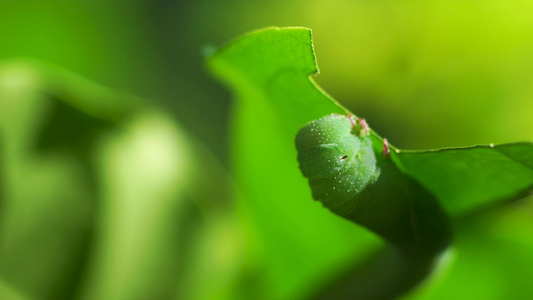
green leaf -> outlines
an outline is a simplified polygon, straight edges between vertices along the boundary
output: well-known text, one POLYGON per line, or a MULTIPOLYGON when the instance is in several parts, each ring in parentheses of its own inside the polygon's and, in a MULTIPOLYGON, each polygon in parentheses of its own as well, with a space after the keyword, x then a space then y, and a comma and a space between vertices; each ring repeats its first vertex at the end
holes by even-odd
POLYGON ((403 171, 419 181, 437 197, 444 208, 452 215, 459 215, 503 201, 508 201, 526 196, 528 192, 533 191, 533 143, 518 143, 514 144, 483 146, 477 146, 468 148, 446 149, 431 151, 401 151, 397 154, 393 154, 393 159, 403 171))
MULTIPOLYGON (((320 273, 333 274, 326 264, 336 268, 351 255, 361 258, 364 252, 338 250, 340 245, 346 250, 354 240, 359 246, 374 247, 377 241, 364 238, 364 232, 343 228, 337 220, 317 211, 317 206, 309 201, 310 196, 296 170, 293 140, 299 128, 311 121, 333 113, 347 114, 346 110, 317 87, 309 76, 318 71, 313 54, 309 30, 302 28, 269 28, 239 38, 215 53, 208 61, 214 73, 231 87, 236 95, 234 134, 234 158, 236 175, 246 199, 241 199, 243 215, 254 227, 254 232, 258 237, 257 245, 269 259, 258 254, 254 261, 264 271, 255 282, 259 291, 265 292, 266 298, 293 298, 299 295, 298 289, 314 290, 311 286, 320 273)), ((365 189, 367 202, 363 214, 343 216, 367 227, 402 249, 407 249, 417 242, 399 237, 419 229, 426 230, 421 236, 429 240, 434 236, 439 236, 448 225, 440 206, 451 216, 456 216, 493 204, 518 198, 526 194, 533 187, 531 144, 521 144, 426 151, 401 151, 391 145, 391 159, 378 159, 378 167, 383 171, 377 181, 365 189), (383 212, 390 217, 378 218, 383 212), (414 219, 418 225, 408 226, 414 219)), ((399 294, 425 276, 431 269, 432 259, 413 259, 408 256, 385 253, 369 264, 346 274, 347 280, 320 294, 325 297, 354 294, 353 286, 366 287, 368 294, 358 296, 376 299, 399 294), (394 271, 384 276, 377 276, 374 285, 360 285, 365 279, 363 270, 397 270, 395 265, 415 269, 410 271, 394 271)), ((381 153, 383 140, 371 130, 370 137, 375 154, 381 153)), ((441 248, 437 247, 427 256, 435 258, 441 248)))
POLYGON ((313 292, 326 274, 337 274, 341 266, 361 260, 371 250, 381 243, 368 232, 324 211, 320 203, 312 203, 308 185, 298 169, 294 139, 301 126, 308 122, 333 112, 344 113, 343 109, 322 92, 309 77, 317 72, 311 41, 311 31, 304 28, 269 28, 239 38, 216 52, 208 61, 211 70, 233 90, 238 100, 234 105, 233 142, 233 157, 235 175, 242 193, 239 202, 244 227, 250 228, 248 235, 250 256, 248 262, 250 273, 246 276, 255 280, 241 283, 255 297, 261 296, 265 299, 294 299, 313 292))

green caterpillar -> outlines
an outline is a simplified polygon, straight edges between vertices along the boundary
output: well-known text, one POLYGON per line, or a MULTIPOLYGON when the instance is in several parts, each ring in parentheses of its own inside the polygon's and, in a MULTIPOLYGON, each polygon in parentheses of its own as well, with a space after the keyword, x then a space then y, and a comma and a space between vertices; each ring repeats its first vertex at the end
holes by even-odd
POLYGON ((332 211, 342 216, 347 215, 353 210, 356 202, 353 198, 378 178, 380 170, 377 166, 376 157, 372 148, 372 142, 368 135, 368 127, 363 119, 356 121, 353 117, 333 114, 320 119, 310 122, 299 131, 296 138, 296 143, 300 168, 304 176, 308 178, 314 199, 320 201, 332 211))
POLYGON ((370 128, 364 119, 356 119, 350 115, 331 114, 302 126, 295 139, 301 173, 308 179, 314 199, 320 201, 323 205, 336 214, 368 228, 381 236, 395 246, 410 253, 424 253, 429 254, 441 251, 450 243, 451 233, 448 219, 433 195, 417 182, 406 175, 394 164, 387 140, 383 139, 383 145, 372 146, 372 143, 380 140, 370 137, 370 128))

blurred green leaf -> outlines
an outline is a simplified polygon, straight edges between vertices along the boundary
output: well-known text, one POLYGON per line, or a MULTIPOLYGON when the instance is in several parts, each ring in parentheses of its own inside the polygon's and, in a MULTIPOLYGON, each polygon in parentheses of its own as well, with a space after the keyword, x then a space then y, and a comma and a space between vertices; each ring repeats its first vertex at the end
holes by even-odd
POLYGON ((92 99, 100 99, 100 90, 94 91, 84 85, 80 92, 81 97, 75 97, 71 90, 81 87, 71 81, 63 82, 70 75, 64 72, 45 71, 46 67, 36 64, 14 61, 2 64, 0 71, 0 133, 2 148, 1 158, 2 186, 0 237, 0 277, 12 288, 31 298, 41 298, 45 299, 70 297, 76 294, 89 256, 90 246, 94 237, 93 225, 97 206, 97 192, 91 153, 95 150, 95 132, 99 130, 115 131, 117 127, 109 118, 99 118, 76 109, 74 105, 79 107, 88 106, 93 109, 102 108, 99 113, 114 115, 116 111, 90 104, 92 99), (69 119, 77 121, 80 128, 61 122, 69 119), (77 135, 78 129, 85 133, 92 133, 86 136, 77 135), (73 144, 72 149, 64 146, 73 144), (68 133, 61 138, 61 132, 68 133))
POLYGON ((222 277, 236 272, 238 265, 238 231, 227 212, 229 204, 224 201, 225 186, 212 185, 225 182, 225 176, 210 153, 200 147, 171 119, 136 97, 104 88, 83 79, 65 70, 34 61, 10 61, 0 65, 0 299, 64 299, 68 298, 97 299, 205 299, 227 287, 231 282, 213 280, 214 284, 200 286, 199 280, 209 279, 209 273, 222 277), (233 249, 211 261, 213 245, 221 236, 232 242, 233 249), (210 263, 210 270, 190 263, 210 263), (205 184, 215 186, 206 190, 205 184))
POLYGON ((458 226, 454 240, 454 247, 447 257, 448 264, 432 279, 430 284, 402 298, 407 299, 441 300, 448 299, 528 299, 533 292, 531 281, 533 274, 533 239, 531 235, 533 228, 532 208, 533 198, 529 197, 526 201, 521 201, 503 206, 494 207, 482 213, 468 214, 456 221, 458 226))

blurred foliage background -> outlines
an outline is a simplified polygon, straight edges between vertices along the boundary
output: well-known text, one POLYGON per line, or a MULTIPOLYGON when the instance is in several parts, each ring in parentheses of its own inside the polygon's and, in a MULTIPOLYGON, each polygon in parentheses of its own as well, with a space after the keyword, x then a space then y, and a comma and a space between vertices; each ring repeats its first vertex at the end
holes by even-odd
MULTIPOLYGON (((337 100, 368 120, 371 126, 395 145, 408 150, 533 140, 533 18, 533 3, 524 0, 464 1, 353 1, 343 0, 321 1, 168 0, 98 1, 26 1, 2 0, 0 8, 0 299, 199 299, 247 297, 261 291, 261 262, 254 262, 249 254, 256 245, 254 228, 233 199, 240 185, 231 178, 231 95, 207 74, 202 52, 248 31, 267 26, 305 26, 313 29, 315 49, 321 73, 314 79, 337 100)), ((463 220, 466 233, 457 234, 457 263, 432 297, 439 299, 522 299, 532 291, 533 267, 533 221, 530 201, 524 201, 463 220)), ((287 299, 304 296, 305 285, 266 295, 282 295, 287 299)), ((428 298, 424 293, 412 297, 428 298)))

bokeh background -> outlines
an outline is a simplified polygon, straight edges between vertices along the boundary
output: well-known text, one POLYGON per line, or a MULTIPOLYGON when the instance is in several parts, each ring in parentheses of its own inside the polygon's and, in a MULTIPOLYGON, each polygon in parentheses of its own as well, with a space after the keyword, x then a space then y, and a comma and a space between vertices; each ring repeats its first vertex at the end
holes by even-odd
MULTIPOLYGON (((400 149, 421 149, 533 140, 533 2, 523 0, 413 1, 312 0, 272 1, 216 0, 48 1, 2 0, 0 10, 0 299, 219 299, 248 298, 263 292, 266 298, 292 299, 306 296, 306 285, 283 286, 278 293, 272 284, 262 284, 262 263, 254 262, 249 253, 256 245, 254 233, 234 200, 240 184, 232 178, 231 94, 208 74, 203 53, 245 32, 268 26, 304 26, 312 29, 320 73, 313 79, 342 104, 367 119, 370 125, 400 149)), ((533 266, 532 210, 528 200, 461 221, 469 233, 457 237, 464 245, 461 268, 455 268, 434 297, 441 299, 502 299, 510 295, 521 297, 530 292, 533 266)))

